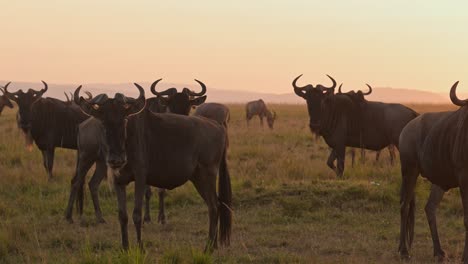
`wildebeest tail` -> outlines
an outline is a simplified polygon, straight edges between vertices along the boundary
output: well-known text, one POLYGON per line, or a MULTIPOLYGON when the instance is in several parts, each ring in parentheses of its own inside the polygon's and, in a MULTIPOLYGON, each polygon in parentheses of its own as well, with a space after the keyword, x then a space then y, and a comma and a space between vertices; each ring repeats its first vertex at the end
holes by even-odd
POLYGON ((222 245, 229 246, 230 242, 231 231, 232 221, 232 208, 231 210, 232 202, 232 196, 230 176, 229 171, 227 165, 227 158, 226 154, 227 150, 227 147, 225 147, 219 170, 218 192, 219 206, 219 221, 220 225, 219 229, 220 237, 220 242, 222 245))

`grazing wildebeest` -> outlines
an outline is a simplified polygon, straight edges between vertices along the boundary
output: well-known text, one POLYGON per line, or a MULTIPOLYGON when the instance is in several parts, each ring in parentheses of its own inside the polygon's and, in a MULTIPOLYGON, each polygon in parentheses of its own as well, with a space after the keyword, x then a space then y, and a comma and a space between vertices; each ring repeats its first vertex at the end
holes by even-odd
POLYGON ((460 192, 462 200, 464 214, 465 240, 463 259, 464 263, 468 263, 468 164, 468 154, 467 150, 468 144, 467 130, 468 126, 468 99, 460 100, 456 95, 457 81, 450 89, 450 98, 453 104, 460 106, 459 110, 423 114, 409 123, 403 130, 400 136, 400 155, 402 180, 400 204, 401 208, 401 222, 399 252, 403 258, 408 258, 414 234, 415 200, 415 187, 419 174, 433 183, 430 196, 425 209, 430 228, 434 250, 434 255, 441 260, 445 259, 445 254, 440 245, 436 222, 436 210, 443 197, 444 192, 452 188, 460 187, 460 192))
MULTIPOLYGON (((9 108, 13 108, 13 105, 7 96, 6 97, 5 91, 3 87, 0 87, 0 92, 1 90, 2 94, 0 97, 0 116, 5 106, 9 108)), ((9 84, 9 83, 5 85, 8 86, 9 84)))
POLYGON ((303 87, 297 87, 296 82, 300 75, 293 82, 293 86, 296 93, 307 100, 310 118, 310 126, 318 127, 321 135, 327 144, 332 150, 326 164, 335 171, 339 177, 342 177, 344 169, 345 151, 346 146, 374 150, 379 150, 393 143, 398 149, 398 143, 400 132, 407 123, 418 115, 416 112, 409 108, 400 104, 391 104, 379 102, 374 102, 365 100, 363 92, 357 92, 354 97, 347 94, 337 94, 333 95, 333 91, 336 84, 326 90, 315 88, 311 85, 303 87), (314 102, 320 105, 320 110, 317 112, 317 107, 314 102), (337 165, 335 168, 334 161, 337 158, 337 165), (310 97, 313 91, 315 98, 310 97), (323 97, 324 93, 328 94, 323 97), (321 100, 315 99, 320 97, 321 100))
POLYGON ((205 250, 217 247, 218 219, 220 223, 220 242, 229 246, 231 227, 231 184, 226 159, 226 131, 224 127, 209 119, 198 117, 169 114, 161 114, 145 111, 145 101, 144 89, 135 83, 140 93, 137 99, 130 98, 118 93, 113 98, 109 98, 105 95, 99 95, 88 101, 79 95, 81 87, 77 88, 74 94, 74 99, 81 107, 83 111, 101 121, 105 132, 103 143, 105 150, 105 160, 111 172, 110 180, 114 182, 118 203, 122 240, 122 244, 125 249, 129 247, 127 226, 128 220, 126 205, 126 184, 135 181, 135 205, 133 213, 133 221, 136 229, 137 241, 141 248, 142 203, 146 184, 166 189, 172 189, 191 181, 208 206, 209 216, 209 239, 205 250), (219 172, 218 190, 219 198, 216 191, 216 179, 219 172))
MULTIPOLYGON (((107 169, 103 144, 103 127, 100 121, 95 118, 90 118, 79 125, 78 142, 78 159, 75 176, 72 180, 70 196, 66 212, 66 219, 70 222, 72 222, 73 203, 77 197, 79 215, 83 213, 83 187, 86 174, 92 165, 96 162, 96 171, 88 183, 95 211, 96 218, 98 222, 105 222, 100 209, 98 195, 98 190, 100 183, 105 176, 107 169)), ((195 92, 185 87, 182 92, 177 92, 177 88, 170 88, 161 92, 156 91, 156 86, 162 79, 154 81, 151 87, 151 91, 156 97, 147 99, 146 107, 145 111, 150 111, 156 113, 170 113, 184 115, 188 115, 192 106, 202 104, 206 99, 206 87, 201 81, 195 80, 200 84, 202 88, 201 92, 195 92)), ((158 189, 159 203, 159 207, 158 222, 165 224, 164 199, 164 189, 158 189)), ((145 207, 144 222, 151 222, 150 211, 150 204, 151 190, 148 185, 145 195, 145 207)))
POLYGON ((249 121, 251 120, 253 116, 258 115, 260 120, 261 125, 263 128, 263 118, 266 117, 267 121, 267 123, 270 129, 273 129, 274 122, 277 116, 275 111, 269 111, 265 103, 262 99, 257 100, 249 102, 246 105, 246 117, 247 125, 249 125, 249 121))
POLYGON ((18 105, 19 109, 17 117, 19 126, 26 136, 27 143, 29 146, 34 142, 42 152, 43 158, 43 164, 48 174, 49 181, 52 177, 52 170, 53 166, 55 149, 56 147, 72 149, 76 149, 77 128, 78 124, 88 118, 80 109, 55 98, 42 98, 42 95, 47 91, 48 85, 43 80, 44 88, 38 92, 30 88, 25 94, 22 90, 12 93, 8 92, 8 85, 5 86, 5 92, 9 99, 15 101, 18 105))

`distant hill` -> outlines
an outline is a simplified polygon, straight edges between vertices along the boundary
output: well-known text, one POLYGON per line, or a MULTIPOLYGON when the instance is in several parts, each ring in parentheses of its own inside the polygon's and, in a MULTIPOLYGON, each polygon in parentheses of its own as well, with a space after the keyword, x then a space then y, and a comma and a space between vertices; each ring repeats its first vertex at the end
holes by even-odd
MULTIPOLYGON (((208 87, 208 94, 207 102, 238 103, 243 103, 261 98, 267 102, 276 103, 301 104, 306 102, 303 99, 295 95, 292 91, 292 86, 290 93, 279 94, 243 91, 227 90, 216 88, 208 87)), ((432 103, 436 104, 445 103, 449 103, 448 90, 446 94, 442 94, 419 90, 384 87, 375 87, 372 94, 368 96, 368 100, 388 102, 411 103, 432 103)), ((107 84, 91 83, 83 85, 83 91, 90 91, 94 94, 105 93, 112 96, 118 91, 130 96, 136 96, 137 91, 133 84, 129 83, 107 84)), ((78 85, 62 84, 57 84, 49 83, 49 89, 45 96, 65 99, 64 92, 73 92, 78 85)), ((41 82, 34 83, 26 82, 13 82, 10 86, 10 90, 13 91, 20 89, 24 90, 29 88, 40 89, 43 87, 41 82)), ((180 90, 186 87, 190 88, 196 91, 200 89, 197 83, 191 84, 162 83, 156 88, 159 90, 175 87, 180 90)), ((150 88, 150 83, 141 82, 141 85, 146 88, 146 95, 151 96, 150 88)), ((0 81, 0 84, 5 84, 7 81, 0 81)), ((462 93, 460 97, 465 98, 462 93)))

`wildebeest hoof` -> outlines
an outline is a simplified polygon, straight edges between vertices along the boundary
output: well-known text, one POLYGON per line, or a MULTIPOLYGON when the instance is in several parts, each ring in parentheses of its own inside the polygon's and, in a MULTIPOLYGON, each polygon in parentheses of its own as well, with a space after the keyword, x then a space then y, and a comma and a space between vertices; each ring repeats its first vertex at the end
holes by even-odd
POLYGON ((70 224, 72 224, 74 222, 72 218, 73 217, 65 217, 65 220, 70 224))
POLYGON ((98 219, 97 217, 97 223, 100 224, 105 224, 106 222, 104 218, 103 217, 99 217, 98 219))
POLYGON ((163 217, 158 217, 158 223, 163 224, 163 225, 167 223, 166 222, 164 215, 163 217))
POLYGON ((447 259, 446 257, 446 253, 442 250, 439 251, 434 253, 434 257, 438 260, 436 261, 440 263, 443 262, 447 259))
POLYGON ((144 222, 147 223, 151 223, 151 218, 150 217, 146 217, 145 215, 144 220, 144 222))
POLYGON ((402 261, 409 261, 411 258, 412 257, 408 254, 410 253, 400 253, 400 257, 402 261))

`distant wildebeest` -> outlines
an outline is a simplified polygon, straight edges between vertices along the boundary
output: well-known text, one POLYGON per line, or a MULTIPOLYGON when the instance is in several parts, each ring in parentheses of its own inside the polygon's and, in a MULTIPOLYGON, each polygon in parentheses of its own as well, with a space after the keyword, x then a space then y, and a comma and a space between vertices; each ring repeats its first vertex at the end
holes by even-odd
MULTIPOLYGON (((78 211, 80 215, 83 213, 83 187, 86 175, 91 166, 96 163, 96 171, 88 183, 95 211, 96 218, 98 222, 105 222, 102 216, 99 203, 98 192, 99 185, 106 174, 107 168, 105 161, 105 148, 103 147, 104 137, 104 127, 98 119, 94 118, 90 118, 79 125, 78 140, 78 160, 75 175, 72 180, 71 189, 68 205, 66 211, 66 219, 71 223, 72 219, 73 205, 76 198, 78 203, 78 211)), ((156 97, 147 99, 145 111, 157 113, 170 113, 184 115, 188 115, 192 106, 202 104, 206 99, 206 87, 201 81, 195 80, 200 84, 202 88, 200 92, 195 92, 185 87, 182 92, 177 92, 177 88, 170 88, 159 93, 156 89, 156 85, 162 80, 160 79, 151 84, 151 91, 156 97)), ((164 195, 164 189, 158 189, 159 203, 159 207, 158 222, 165 224, 164 195)), ((150 204, 151 190, 148 185, 145 195, 145 207, 144 222, 151 222, 150 211, 150 204)))
POLYGON ((460 106, 459 110, 423 114, 407 124, 400 136, 400 155, 402 180, 400 204, 401 208, 401 222, 399 252, 403 258, 408 258, 414 234, 415 202, 415 189, 418 175, 420 175, 432 182, 431 193, 425 208, 433 242, 434 255, 442 261, 446 256, 440 245, 436 222, 436 210, 443 197, 444 192, 452 188, 460 187, 460 192, 462 200, 464 214, 465 242, 463 257, 464 263, 468 263, 468 153, 468 99, 461 100, 456 96, 457 81, 450 89, 450 98, 453 104, 460 106))
POLYGON ((258 115, 260 120, 261 125, 263 128, 263 118, 266 117, 269 128, 272 129, 277 116, 275 111, 270 111, 267 107, 265 103, 262 99, 257 100, 249 102, 246 105, 246 117, 247 125, 249 125, 249 121, 254 117, 252 116, 258 115))
POLYGON ((360 91, 353 96, 346 94, 333 94, 336 83, 333 79, 333 86, 329 88, 317 85, 317 88, 310 85, 303 87, 297 87, 296 82, 300 75, 293 82, 293 86, 296 94, 306 99, 309 111, 310 119, 310 127, 319 130, 320 135, 324 138, 327 144, 332 150, 327 161, 327 165, 335 171, 339 177, 342 177, 344 169, 345 153, 346 146, 374 150, 380 150, 392 144, 398 148, 398 141, 400 133, 404 126, 418 115, 414 110, 402 105, 368 101, 364 97, 365 94, 360 91), (337 160, 337 166, 333 165, 335 160, 337 160))
POLYGON ((34 142, 41 151, 43 158, 43 164, 47 172, 49 180, 52 178, 52 172, 54 160, 55 147, 71 149, 76 149, 77 128, 78 124, 88 118, 80 109, 60 100, 53 98, 42 98, 42 95, 47 91, 48 85, 43 80, 44 88, 38 92, 30 88, 26 93, 22 90, 12 93, 8 91, 9 82, 5 87, 5 93, 9 99, 14 101, 18 104, 19 110, 17 116, 18 127, 25 133, 27 144, 30 146, 34 142))
POLYGON ((220 242, 229 246, 231 227, 231 187, 226 158, 226 129, 214 121, 199 117, 169 114, 161 114, 144 111, 146 102, 143 88, 136 84, 140 94, 137 99, 130 98, 118 93, 113 98, 109 98, 105 95, 99 95, 90 100, 85 99, 79 96, 81 87, 77 88, 74 94, 74 99, 85 113, 100 120, 105 131, 103 143, 106 163, 111 171, 110 180, 114 182, 115 189, 117 196, 122 240, 122 244, 125 249, 129 247, 127 226, 128 218, 126 206, 126 184, 135 181, 135 206, 133 212, 133 221, 136 229, 137 243, 142 247, 141 237, 142 211, 142 204, 146 184, 166 189, 172 189, 191 181, 208 206, 209 216, 209 239, 205 250, 217 247, 218 221, 220 222, 220 242), (218 190, 219 196, 216 191, 216 179, 219 172, 218 190))
MULTIPOLYGON (((0 92, 1 90, 2 94, 0 97, 0 116, 5 106, 9 108, 13 108, 13 105, 6 95, 5 92, 4 87, 0 87, 0 92)), ((9 84, 9 83, 5 85, 8 86, 9 84)))

